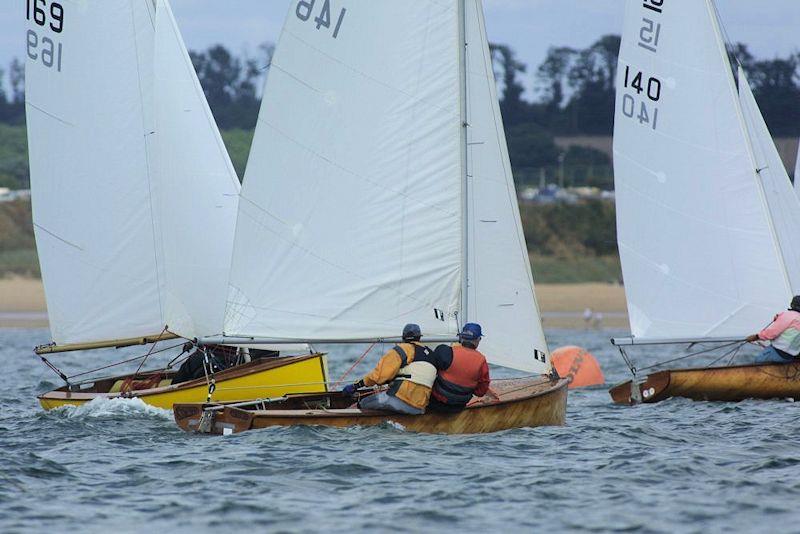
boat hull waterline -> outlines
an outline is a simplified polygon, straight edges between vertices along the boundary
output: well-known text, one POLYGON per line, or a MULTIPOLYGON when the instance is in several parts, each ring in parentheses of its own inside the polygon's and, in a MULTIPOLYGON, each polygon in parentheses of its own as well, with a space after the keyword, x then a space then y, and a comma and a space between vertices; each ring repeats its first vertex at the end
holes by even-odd
POLYGON ((492 387, 499 393, 502 400, 476 399, 464 410, 456 414, 428 413, 416 416, 348 408, 353 399, 340 393, 332 393, 321 395, 294 395, 282 401, 247 408, 206 404, 176 404, 173 409, 177 424, 184 430, 222 435, 275 426, 311 425, 337 427, 374 426, 390 423, 398 424, 405 430, 423 433, 448 434, 466 434, 489 433, 516 428, 546 426, 563 426, 565 422, 569 379, 528 378, 493 382, 492 387))
MULTIPOLYGON (((800 361, 791 363, 759 364, 719 367, 675 369, 661 371, 648 375, 643 383, 639 384, 642 403, 656 403, 674 397, 681 397, 701 401, 738 401, 752 399, 800 398, 800 361)), ((631 397, 631 380, 612 387, 609 391, 613 401, 618 404, 635 404, 631 397)))
MULTIPOLYGON (((302 356, 279 358, 248 363, 214 374, 215 388, 211 400, 221 402, 239 402, 271 396, 299 393, 318 393, 327 391, 327 377, 325 357, 322 353, 302 356)), ((209 387, 205 377, 175 385, 166 384, 159 387, 124 392, 111 390, 130 375, 97 380, 92 387, 77 391, 71 391, 66 386, 38 396, 41 406, 46 410, 67 406, 79 406, 96 399, 138 398, 147 404, 164 409, 171 409, 175 403, 205 402, 208 398, 209 387)), ((164 375, 163 370, 137 374, 137 381, 145 382, 154 376, 164 375)), ((167 377, 175 372, 167 372, 167 377)))

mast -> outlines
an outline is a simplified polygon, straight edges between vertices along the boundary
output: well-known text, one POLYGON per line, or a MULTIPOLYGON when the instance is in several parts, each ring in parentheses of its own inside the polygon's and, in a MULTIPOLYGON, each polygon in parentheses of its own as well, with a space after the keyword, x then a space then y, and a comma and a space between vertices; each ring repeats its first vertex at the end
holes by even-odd
POLYGON ((469 304, 468 300, 469 288, 469 182, 468 159, 468 129, 467 60, 467 47, 466 0, 458 0, 458 18, 459 30, 458 34, 459 72, 460 131, 462 203, 462 271, 461 307, 458 328, 469 322, 469 304))
POLYGON ((780 261, 781 271, 783 275, 787 290, 790 296, 794 294, 783 250, 775 226, 771 209, 767 200, 763 182, 761 178, 751 136, 745 120, 739 97, 739 89, 733 75, 733 71, 724 37, 720 25, 717 8, 713 0, 707 0, 712 26, 726 66, 727 79, 734 97, 736 114, 744 137, 752 167, 754 172, 761 202, 767 215, 768 226, 780 261))

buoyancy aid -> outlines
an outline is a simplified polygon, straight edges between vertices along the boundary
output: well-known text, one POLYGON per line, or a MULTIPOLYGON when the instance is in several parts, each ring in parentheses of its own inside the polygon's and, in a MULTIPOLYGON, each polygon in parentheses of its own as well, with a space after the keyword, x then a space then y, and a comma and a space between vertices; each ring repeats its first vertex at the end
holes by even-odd
POLYGON ((432 387, 437 375, 437 369, 432 362, 433 352, 427 347, 416 344, 403 344, 395 347, 394 349, 401 357, 402 361, 401 368, 398 373, 396 380, 401 381, 409 381, 430 388, 432 387), (410 363, 406 348, 410 346, 414 348, 414 354, 410 363))
POLYGON ((434 363, 434 354, 429 348, 415 343, 404 343, 393 348, 401 359, 401 368, 386 393, 412 406, 423 410, 427 407, 430 397, 432 384, 435 380, 437 369, 434 363))
POLYGON ((486 362, 485 357, 477 350, 458 345, 452 347, 453 358, 451 364, 446 370, 440 371, 432 389, 434 398, 449 405, 460 406, 466 405, 471 399, 478 385, 482 373, 482 369, 486 362))

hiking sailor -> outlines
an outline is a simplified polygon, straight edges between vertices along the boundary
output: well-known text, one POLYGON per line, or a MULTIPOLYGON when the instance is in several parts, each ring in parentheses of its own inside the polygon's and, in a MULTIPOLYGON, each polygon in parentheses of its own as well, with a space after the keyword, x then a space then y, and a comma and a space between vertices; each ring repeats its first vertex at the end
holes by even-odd
POLYGON ((460 343, 452 346, 444 345, 438 346, 435 351, 438 360, 443 362, 433 387, 429 408, 433 411, 454 413, 463 410, 474 396, 481 397, 489 395, 499 400, 499 396, 490 387, 490 378, 488 364, 483 354, 477 350, 482 337, 482 330, 480 324, 468 323, 463 328, 459 336, 460 343))
POLYGON ((796 360, 800 351, 800 295, 793 297, 789 309, 778 314, 774 318, 772 323, 758 333, 747 337, 747 342, 770 341, 770 346, 763 350, 756 358, 756 363, 784 363, 796 360))
POLYGON ((415 324, 408 324, 403 329, 402 338, 403 342, 395 346, 382 357, 373 371, 357 382, 347 386, 343 390, 344 394, 353 395, 358 388, 380 385, 390 384, 389 389, 363 398, 357 403, 360 409, 392 411, 405 414, 420 415, 424 413, 429 401, 433 384, 436 378, 437 368, 433 351, 420 343, 421 337, 421 328, 415 324))

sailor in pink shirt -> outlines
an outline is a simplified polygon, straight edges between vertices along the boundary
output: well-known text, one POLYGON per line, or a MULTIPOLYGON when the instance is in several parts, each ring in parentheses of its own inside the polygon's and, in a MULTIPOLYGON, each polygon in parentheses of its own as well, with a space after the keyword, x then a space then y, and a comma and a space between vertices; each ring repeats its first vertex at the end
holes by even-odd
POLYGON ((769 363, 773 362, 782 363, 797 360, 800 353, 800 296, 795 296, 792 300, 790 309, 776 315, 772 323, 758 333, 748 337, 747 340, 751 342, 758 341, 770 341, 771 345, 755 358, 757 363, 769 363))

